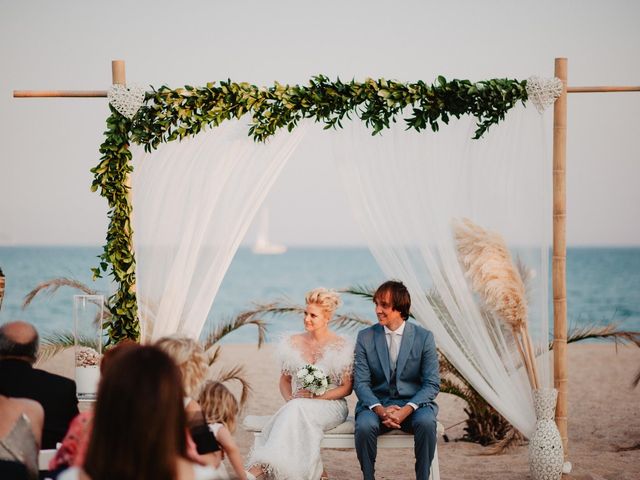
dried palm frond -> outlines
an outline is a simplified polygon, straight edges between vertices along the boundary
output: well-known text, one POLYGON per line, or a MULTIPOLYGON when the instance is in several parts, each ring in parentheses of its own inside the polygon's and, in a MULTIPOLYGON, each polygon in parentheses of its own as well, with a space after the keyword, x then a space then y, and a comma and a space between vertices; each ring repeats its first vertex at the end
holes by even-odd
MULTIPOLYGON (((36 365, 40 364, 44 362, 65 350, 74 347, 76 344, 76 339, 74 333, 69 331, 60 331, 44 335, 41 340, 36 361, 36 365)), ((82 336, 78 337, 78 345, 84 346, 99 350, 96 339, 82 336)))
MULTIPOLYGON (((255 303, 252 309, 242 313, 238 317, 245 317, 249 318, 257 316, 264 316, 269 315, 273 316, 290 315, 303 315, 305 310, 304 306, 296 304, 286 299, 279 299, 272 302, 264 303, 255 303)), ((344 329, 349 330, 371 325, 371 322, 354 314, 341 314, 333 318, 330 323, 334 327, 338 329, 344 329)))
POLYGON ((515 341, 525 366, 532 389, 538 389, 538 381, 533 348, 528 332, 527 303, 525 284, 513 261, 510 253, 503 239, 499 234, 486 230, 468 219, 455 221, 453 226, 459 257, 474 291, 480 294, 486 306, 512 329, 515 341))
POLYGON ((204 349, 207 351, 217 343, 224 337, 230 333, 238 329, 248 325, 253 325, 257 327, 258 331, 258 348, 260 348, 266 339, 267 323, 256 316, 261 312, 254 310, 243 312, 233 318, 222 321, 215 326, 202 343, 204 349))
POLYGON ((360 328, 365 327, 372 325, 372 321, 365 319, 353 314, 343 314, 335 317, 329 322, 331 326, 337 329, 352 330, 356 330, 360 328))
POLYGON ((98 295, 97 291, 92 289, 83 283, 77 280, 64 277, 48 280, 39 284, 25 296, 22 307, 24 310, 38 294, 43 293, 50 295, 54 293, 60 288, 65 286, 76 289, 88 295, 98 295))
POLYGON ((480 454, 485 455, 495 455, 505 453, 511 449, 521 445, 525 443, 525 438, 523 434, 512 426, 511 425, 502 439, 493 445, 486 451, 480 454))
MULTIPOLYGON (((605 325, 590 325, 572 328, 568 334, 567 343, 575 342, 590 339, 603 339, 612 341, 617 344, 619 343, 623 345, 632 343, 640 348, 640 331, 618 330, 618 325, 614 323, 605 325)), ((553 342, 549 342, 549 350, 553 349, 553 342)))
POLYGON ((272 302, 266 303, 255 303, 253 308, 250 312, 257 314, 275 315, 274 316, 293 314, 304 314, 304 307, 294 303, 287 299, 279 299, 272 302))
POLYGON ((451 394, 465 401, 467 406, 464 410, 467 417, 464 421, 465 425, 463 440, 486 445, 495 444, 504 438, 511 426, 507 419, 505 418, 490 405, 484 399, 445 356, 438 350, 440 366, 440 392, 451 394))
POLYGON ((240 400, 240 409, 244 408, 252 390, 251 386, 246 378, 246 373, 243 366, 236 366, 226 370, 224 370, 218 373, 215 380, 216 380, 222 383, 226 383, 232 381, 236 381, 240 383, 242 388, 240 400))
MULTIPOLYGON (((86 295, 99 295, 99 292, 89 287, 85 284, 77 280, 65 277, 61 277, 48 280, 39 284, 26 295, 23 300, 22 309, 28 307, 35 297, 41 293, 45 293, 51 296, 61 287, 69 287, 78 290, 86 295)), ((110 309, 107 298, 105 298, 102 311, 102 318, 99 318, 99 313, 94 320, 96 324, 103 324, 111 319, 112 315, 110 309)), ((98 305, 97 301, 91 299, 91 303, 98 305)))
POLYGON ((374 295, 376 288, 371 286, 356 284, 357 285, 347 287, 347 288, 336 290, 341 293, 345 293, 353 295, 362 297, 366 299, 373 300, 374 295))
POLYGON ((213 365, 218 359, 219 355, 222 350, 222 349, 219 345, 214 345, 208 349, 205 349, 206 354, 207 352, 208 362, 209 366, 213 365))
POLYGON ((477 392, 461 373, 457 369, 445 356, 440 350, 438 350, 439 368, 441 380, 440 392, 451 394, 465 401, 471 407, 479 402, 481 398, 477 392))
POLYGON ((468 403, 469 403, 470 396, 468 390, 463 388, 456 382, 448 378, 441 377, 440 389, 440 393, 450 394, 462 399, 468 403))

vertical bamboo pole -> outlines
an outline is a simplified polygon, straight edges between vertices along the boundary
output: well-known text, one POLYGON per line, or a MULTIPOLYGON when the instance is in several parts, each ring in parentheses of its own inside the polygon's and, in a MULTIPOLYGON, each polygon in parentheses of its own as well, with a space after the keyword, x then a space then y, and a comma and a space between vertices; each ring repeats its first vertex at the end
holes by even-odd
POLYGON ((123 60, 112 60, 112 84, 126 85, 125 62, 123 60))
POLYGON ((552 261, 554 312, 554 385, 558 392, 558 398, 555 419, 562 439, 565 457, 568 455, 568 442, 567 421, 568 409, 567 388, 568 384, 566 352, 567 342, 566 268, 566 172, 567 110, 567 83, 568 63, 566 58, 555 58, 555 76, 563 82, 563 92, 554 104, 553 157, 553 257, 552 261))

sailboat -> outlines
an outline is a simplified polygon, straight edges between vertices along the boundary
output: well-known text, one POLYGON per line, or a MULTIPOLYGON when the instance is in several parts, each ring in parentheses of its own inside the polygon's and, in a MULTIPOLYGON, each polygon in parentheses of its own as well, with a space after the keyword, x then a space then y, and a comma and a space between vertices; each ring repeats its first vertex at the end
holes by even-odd
POLYGON ((255 243, 252 248, 252 252, 255 254, 262 254, 273 255, 285 253, 287 249, 286 245, 275 244, 271 243, 268 238, 268 209, 262 208, 261 213, 259 228, 255 243))

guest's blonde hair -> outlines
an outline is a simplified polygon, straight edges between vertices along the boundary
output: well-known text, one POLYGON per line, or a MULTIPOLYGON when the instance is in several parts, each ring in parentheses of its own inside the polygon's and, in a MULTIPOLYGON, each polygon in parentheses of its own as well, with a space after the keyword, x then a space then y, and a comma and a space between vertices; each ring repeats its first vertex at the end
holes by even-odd
POLYGON ((239 403, 233 394, 222 383, 214 381, 207 381, 202 387, 198 401, 208 423, 223 423, 232 434, 236 428, 236 421, 239 410, 239 403))
POLYGON ((339 294, 335 291, 320 287, 308 292, 305 297, 306 304, 314 304, 320 306, 327 314, 332 315, 342 304, 339 294))
POLYGON ((182 377, 183 386, 186 396, 193 398, 198 394, 199 388, 207 373, 208 365, 207 357, 201 345, 193 339, 176 334, 169 336, 157 340, 156 345, 170 356, 179 367, 182 377))

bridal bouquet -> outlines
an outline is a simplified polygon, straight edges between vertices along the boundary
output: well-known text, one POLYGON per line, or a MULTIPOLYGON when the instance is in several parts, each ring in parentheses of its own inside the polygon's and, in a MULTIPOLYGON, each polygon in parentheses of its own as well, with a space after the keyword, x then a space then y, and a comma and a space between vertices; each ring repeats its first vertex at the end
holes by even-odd
POLYGON ((321 395, 326 392, 329 384, 329 380, 323 370, 312 364, 307 364, 299 370, 296 375, 301 388, 309 391, 316 395, 321 395))

